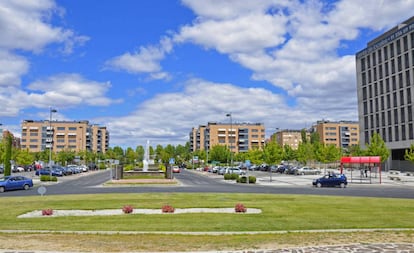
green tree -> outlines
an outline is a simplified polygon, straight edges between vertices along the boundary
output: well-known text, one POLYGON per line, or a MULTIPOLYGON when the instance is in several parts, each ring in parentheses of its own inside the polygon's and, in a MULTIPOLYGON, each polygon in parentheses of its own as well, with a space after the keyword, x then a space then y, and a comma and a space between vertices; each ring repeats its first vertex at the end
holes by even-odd
POLYGON ((363 156, 365 155, 365 151, 361 149, 361 147, 359 144, 357 145, 350 146, 348 151, 350 156, 363 156))
POLYGON ((280 164, 281 160, 282 162, 283 154, 283 149, 280 145, 275 142, 270 142, 266 144, 263 150, 264 155, 263 153, 265 163, 269 165, 280 164))
POLYGON ((16 159, 17 164, 22 164, 27 165, 32 164, 35 159, 34 156, 35 155, 27 150, 29 149, 23 149, 25 150, 20 150, 17 152, 16 159))
POLYGON ((143 161, 145 153, 145 148, 141 145, 139 146, 137 146, 135 150, 135 152, 137 156, 137 160, 139 161, 143 161))
POLYGON ((390 152, 388 148, 386 147, 385 143, 381 137, 378 133, 374 132, 374 133, 371 138, 371 141, 367 146, 366 154, 369 156, 380 156, 381 158, 381 162, 385 162, 388 158, 390 154, 390 152))
POLYGON ((300 143, 298 147, 297 154, 297 160, 303 164, 307 164, 307 162, 313 160, 314 158, 314 154, 313 145, 310 143, 300 143))
POLYGON ((264 163, 264 154, 262 150, 258 149, 250 149, 246 154, 246 158, 253 164, 260 164, 264 163))
POLYGON ((283 148, 283 153, 282 160, 287 161, 292 161, 297 160, 297 151, 292 149, 291 145, 285 144, 283 148))
POLYGON ((313 132, 310 136, 310 141, 312 144, 319 143, 320 143, 320 136, 318 132, 313 132))
POLYGON ((301 135, 302 143, 307 143, 308 142, 307 138, 307 134, 306 129, 302 129, 301 131, 301 135))
POLYGON ((405 150, 405 154, 404 156, 405 160, 409 161, 414 163, 414 144, 411 144, 409 149, 407 149, 405 150))
POLYGON ((212 147, 209 153, 209 156, 212 161, 218 161, 221 163, 225 163, 227 162, 230 155, 230 151, 228 147, 224 145, 216 145, 212 147))

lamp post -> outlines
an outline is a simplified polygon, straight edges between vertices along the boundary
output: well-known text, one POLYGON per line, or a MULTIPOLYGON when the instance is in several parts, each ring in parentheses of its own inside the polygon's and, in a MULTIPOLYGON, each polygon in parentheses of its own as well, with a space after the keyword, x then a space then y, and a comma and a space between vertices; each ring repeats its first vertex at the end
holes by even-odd
POLYGON ((51 133, 51 138, 49 150, 49 164, 50 176, 52 176, 52 163, 51 165, 52 157, 52 152, 53 142, 54 132, 52 130, 52 113, 56 113, 58 111, 56 110, 51 107, 49 108, 50 113, 49 122, 49 130, 51 133))
MULTIPOLYGON (((230 133, 229 135, 230 151, 231 158, 230 167, 233 167, 233 154, 232 149, 233 151, 232 140, 230 133)), ((230 118, 230 130, 232 133, 233 128, 232 130, 232 115, 233 114, 229 113, 225 115, 230 118)))

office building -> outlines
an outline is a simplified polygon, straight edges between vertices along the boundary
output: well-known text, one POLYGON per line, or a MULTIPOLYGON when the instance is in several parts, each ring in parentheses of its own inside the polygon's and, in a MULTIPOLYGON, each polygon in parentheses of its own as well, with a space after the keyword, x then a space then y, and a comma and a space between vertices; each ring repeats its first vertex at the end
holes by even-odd
POLYGON ((386 169, 400 169, 409 167, 413 168, 413 164, 407 163, 403 164, 405 150, 410 147, 414 140, 413 117, 413 106, 412 99, 414 96, 413 92, 414 70, 414 16, 367 43, 366 48, 356 54, 356 65, 358 105, 360 128, 361 147, 370 142, 370 139, 375 132, 380 134, 386 145, 391 150, 391 156, 386 165, 386 169))
POLYGON ((318 133, 321 143, 325 145, 333 145, 337 147, 342 149, 347 150, 352 146, 359 145, 359 123, 352 121, 335 121, 320 120, 322 121, 317 121, 313 128, 312 132, 318 133))
POLYGON ((109 133, 105 127, 96 125, 92 125, 87 121, 42 121, 24 120, 22 123, 22 128, 21 145, 22 149, 27 149, 31 152, 39 152, 51 149, 56 152, 67 150, 78 152, 81 151, 88 151, 100 153, 105 153, 109 147, 109 133))
POLYGON ((231 151, 235 153, 246 152, 252 149, 263 149, 265 142, 265 126, 261 123, 233 123, 235 124, 210 122, 206 125, 201 125, 197 128, 193 128, 190 134, 190 143, 192 152, 199 150, 208 150, 217 145, 223 145, 228 146, 231 151))

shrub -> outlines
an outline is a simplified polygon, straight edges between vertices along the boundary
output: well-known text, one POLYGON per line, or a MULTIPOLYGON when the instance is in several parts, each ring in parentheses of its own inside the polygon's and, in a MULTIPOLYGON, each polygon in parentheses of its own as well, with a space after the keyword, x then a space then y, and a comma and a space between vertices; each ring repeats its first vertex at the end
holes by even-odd
POLYGON ((129 214, 133 212, 133 206, 129 205, 127 205, 123 207, 122 210, 125 214, 129 214))
POLYGON ((245 176, 243 176, 239 178, 238 183, 247 183, 247 177, 245 176))
POLYGON ((247 209, 243 204, 239 203, 238 202, 235 206, 235 212, 239 213, 243 212, 241 213, 245 213, 247 210, 247 209))
POLYGON ((46 209, 42 210, 42 215, 45 216, 49 216, 53 215, 53 210, 51 209, 46 209))
POLYGON ((170 205, 166 205, 162 206, 162 212, 165 213, 174 213, 175 209, 175 208, 170 205))
POLYGON ((252 176, 249 176, 248 179, 250 184, 255 184, 256 182, 256 177, 252 176))
POLYGON ((234 173, 226 173, 228 174, 224 174, 224 179, 227 180, 238 180, 239 176, 238 174, 234 173))
POLYGON ((40 181, 48 181, 57 182, 58 180, 56 176, 45 175, 41 175, 40 177, 40 181))

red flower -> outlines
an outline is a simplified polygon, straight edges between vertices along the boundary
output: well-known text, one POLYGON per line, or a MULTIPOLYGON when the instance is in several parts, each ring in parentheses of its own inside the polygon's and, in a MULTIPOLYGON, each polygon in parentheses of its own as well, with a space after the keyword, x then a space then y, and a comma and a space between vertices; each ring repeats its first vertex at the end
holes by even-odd
POLYGON ((133 212, 133 206, 129 205, 127 205, 123 207, 122 210, 125 214, 128 214, 133 212))
POLYGON ((175 209, 175 208, 170 205, 166 205, 162 206, 162 212, 165 213, 174 213, 175 209))
POLYGON ((42 215, 45 216, 49 216, 53 215, 53 210, 51 209, 46 209, 42 210, 42 215))
POLYGON ((239 212, 241 212, 245 213, 247 210, 247 209, 243 204, 239 203, 237 203, 235 207, 235 212, 241 213, 239 212))

